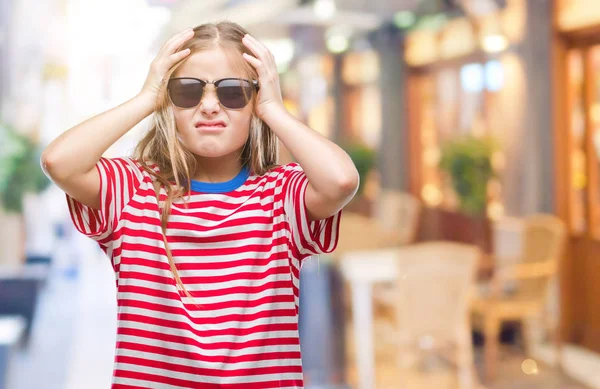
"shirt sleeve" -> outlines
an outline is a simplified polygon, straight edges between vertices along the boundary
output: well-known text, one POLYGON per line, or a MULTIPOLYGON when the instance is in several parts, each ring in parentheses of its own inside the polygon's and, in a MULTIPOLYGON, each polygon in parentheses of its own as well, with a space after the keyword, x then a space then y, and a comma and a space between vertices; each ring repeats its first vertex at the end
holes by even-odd
POLYGON ((83 234, 98 242, 103 248, 107 248, 112 240, 112 234, 120 219, 122 211, 138 189, 142 180, 142 172, 133 160, 126 158, 101 158, 96 165, 100 180, 100 209, 93 209, 83 204, 67 194, 67 203, 72 220, 77 230, 83 234))
POLYGON ((284 209, 290 225, 292 240, 292 244, 298 251, 301 258, 313 255, 333 252, 337 246, 340 220, 342 210, 324 220, 310 221, 305 201, 305 193, 309 182, 302 168, 295 162, 284 167, 283 187, 284 201, 284 209))

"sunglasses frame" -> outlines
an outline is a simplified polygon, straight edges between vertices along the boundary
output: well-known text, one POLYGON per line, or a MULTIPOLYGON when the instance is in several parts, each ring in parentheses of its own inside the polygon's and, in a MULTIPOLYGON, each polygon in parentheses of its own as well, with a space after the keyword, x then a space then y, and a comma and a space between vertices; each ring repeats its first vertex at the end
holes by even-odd
MULTIPOLYGON (((254 88, 256 93, 260 90, 260 86, 258 80, 253 80, 240 78, 230 77, 210 81, 192 77, 175 77, 169 79, 167 85, 167 90, 169 90, 169 85, 172 80, 180 80, 184 79, 197 81, 203 84, 202 94, 199 99, 195 106, 189 107, 181 107, 175 104, 172 100, 169 93, 168 93, 170 101, 177 107, 181 109, 190 109, 196 106, 201 102, 204 95, 204 89, 207 85, 211 84, 215 86, 215 92, 221 82, 231 80, 245 81, 250 83, 254 88)), ((234 110, 240 110, 246 107, 247 104, 240 108, 230 108, 225 106, 221 101, 217 92, 217 97, 220 105, 227 109, 234 110)))

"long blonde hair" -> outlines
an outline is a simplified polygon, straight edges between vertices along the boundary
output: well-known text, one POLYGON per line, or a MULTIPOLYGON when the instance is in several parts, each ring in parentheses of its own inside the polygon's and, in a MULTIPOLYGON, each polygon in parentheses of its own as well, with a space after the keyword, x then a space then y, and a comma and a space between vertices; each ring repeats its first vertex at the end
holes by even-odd
MULTIPOLYGON (((173 110, 167 91, 167 82, 162 82, 157 98, 153 122, 148 132, 141 140, 135 149, 134 156, 145 170, 152 176, 161 214, 161 229, 169 264, 177 285, 188 297, 193 298, 184 285, 180 277, 166 237, 168 221, 173 201, 181 198, 190 193, 191 173, 196 172, 197 164, 194 154, 182 145, 178 139, 173 110), (162 203, 160 195, 161 189, 166 190, 166 199, 162 203), (153 168, 153 164, 158 167, 158 172, 153 168)), ((259 79, 255 69, 243 59, 242 53, 253 54, 242 44, 242 38, 248 32, 236 23, 225 21, 215 24, 204 24, 194 28, 194 36, 182 46, 181 50, 188 48, 192 51, 187 58, 195 53, 210 49, 219 48, 225 52, 233 65, 250 79, 259 79)), ((252 174, 262 175, 276 165, 278 157, 278 144, 276 136, 266 124, 253 113, 249 134, 241 155, 242 165, 248 168, 252 174)), ((184 61, 171 68, 165 76, 167 81, 184 61)), ((256 92, 250 103, 255 107, 256 92)))

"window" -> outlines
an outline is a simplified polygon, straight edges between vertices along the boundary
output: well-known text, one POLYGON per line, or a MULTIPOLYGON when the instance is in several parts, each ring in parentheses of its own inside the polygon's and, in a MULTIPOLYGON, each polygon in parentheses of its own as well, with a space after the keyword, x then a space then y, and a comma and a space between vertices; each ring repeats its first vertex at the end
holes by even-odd
MULTIPOLYGON (((504 85, 504 70, 501 61, 494 60, 485 63, 475 62, 456 67, 449 67, 419 76, 417 81, 418 117, 418 125, 420 132, 421 161, 420 166, 420 195, 429 206, 440 206, 451 209, 457 209, 457 199, 450 185, 443 177, 438 167, 441 145, 446 141, 462 134, 491 134, 494 129, 494 120, 497 116, 497 95, 504 85)), ((492 217, 502 216, 504 211, 501 199, 501 183, 495 181, 489 184, 489 195, 488 214, 492 217)))
POLYGON ((580 234, 588 234, 600 238, 600 68, 600 45, 578 49, 574 49, 569 52, 568 61, 569 103, 570 129, 569 155, 570 163, 570 223, 572 232, 580 234))

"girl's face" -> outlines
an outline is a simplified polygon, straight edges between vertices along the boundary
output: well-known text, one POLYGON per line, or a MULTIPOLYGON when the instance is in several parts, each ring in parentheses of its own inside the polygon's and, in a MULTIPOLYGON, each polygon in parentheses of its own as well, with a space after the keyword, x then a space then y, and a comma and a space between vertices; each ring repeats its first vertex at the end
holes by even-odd
MULTIPOLYGON (((184 109, 173 105, 176 126, 180 140, 191 152, 201 158, 239 157, 248 137, 253 108, 252 101, 240 109, 230 109, 222 107, 217 97, 214 85, 210 84, 205 86, 201 101, 195 107, 184 109)), ((210 82, 225 78, 249 78, 244 74, 234 71, 229 59, 222 49, 216 48, 192 54, 176 71, 173 77, 191 77, 210 82)))

